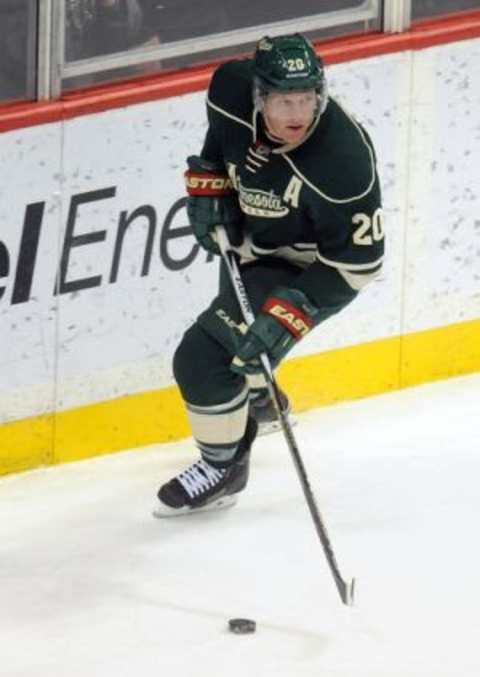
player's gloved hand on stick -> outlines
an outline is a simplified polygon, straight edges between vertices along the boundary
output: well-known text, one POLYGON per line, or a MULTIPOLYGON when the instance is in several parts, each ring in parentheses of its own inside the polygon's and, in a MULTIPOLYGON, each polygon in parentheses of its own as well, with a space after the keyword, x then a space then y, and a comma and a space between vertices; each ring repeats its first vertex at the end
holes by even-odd
POLYGON ((186 186, 188 195, 187 202, 187 212, 193 232, 197 240, 203 248, 216 254, 221 253, 216 243, 214 230, 219 224, 224 227, 231 245, 236 246, 242 245, 243 237, 242 229, 243 215, 239 205, 237 196, 230 179, 223 169, 213 163, 198 156, 189 156, 187 159, 188 169, 185 173, 186 186))
POLYGON ((261 353, 267 353, 269 357, 272 368, 275 368, 292 347, 308 333, 315 325, 320 313, 319 309, 312 303, 302 291, 295 289, 278 286, 266 300, 254 322, 240 341, 239 347, 231 365, 231 370, 245 375, 263 372, 259 357, 261 353))

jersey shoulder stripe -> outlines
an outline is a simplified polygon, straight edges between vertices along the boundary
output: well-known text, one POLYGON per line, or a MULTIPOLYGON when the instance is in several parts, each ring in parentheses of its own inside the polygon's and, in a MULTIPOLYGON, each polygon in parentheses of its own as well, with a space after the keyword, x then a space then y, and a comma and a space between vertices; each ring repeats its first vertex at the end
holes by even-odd
POLYGON ((207 105, 211 110, 215 111, 230 120, 246 127, 253 131, 254 128, 252 124, 231 113, 212 102, 207 95, 207 105))

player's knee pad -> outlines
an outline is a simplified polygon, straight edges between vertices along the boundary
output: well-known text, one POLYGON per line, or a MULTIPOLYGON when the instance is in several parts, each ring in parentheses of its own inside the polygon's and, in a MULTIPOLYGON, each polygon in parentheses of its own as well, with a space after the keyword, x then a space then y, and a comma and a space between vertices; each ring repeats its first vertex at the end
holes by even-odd
POLYGON ((188 384, 195 372, 195 368, 200 360, 200 369, 203 362, 200 358, 204 348, 205 350, 203 332, 199 331, 197 325, 192 325, 184 334, 173 356, 173 370, 174 376, 181 389, 184 384, 188 384))
POLYGON ((194 324, 185 333, 175 352, 173 360, 173 368, 174 376, 185 400, 190 403, 206 406, 220 402, 228 401, 244 388, 244 379, 240 378, 230 370, 231 356, 225 348, 201 328, 198 324, 194 324))

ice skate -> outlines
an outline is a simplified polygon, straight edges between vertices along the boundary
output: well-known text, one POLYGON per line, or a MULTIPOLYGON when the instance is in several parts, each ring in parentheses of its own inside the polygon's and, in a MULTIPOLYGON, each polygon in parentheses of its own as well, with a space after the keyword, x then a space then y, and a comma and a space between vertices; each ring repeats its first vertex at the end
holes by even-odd
POLYGON ((257 425, 254 419, 249 419, 244 437, 241 441, 234 457, 228 465, 214 465, 202 459, 194 463, 174 478, 162 486, 158 493, 159 502, 153 510, 153 516, 161 518, 195 513, 197 512, 224 508, 235 504, 239 493, 244 489, 248 481, 249 471, 250 450, 257 432, 257 425))
MULTIPOLYGON (((249 407, 249 415, 255 419, 258 425, 258 435, 260 436, 269 434, 281 430, 281 425, 278 420, 276 411, 274 405, 268 392, 250 400, 249 407)), ((283 412, 287 413, 291 425, 295 425, 296 421, 290 416, 291 407, 290 402, 286 394, 281 390, 279 390, 280 399, 283 412)))

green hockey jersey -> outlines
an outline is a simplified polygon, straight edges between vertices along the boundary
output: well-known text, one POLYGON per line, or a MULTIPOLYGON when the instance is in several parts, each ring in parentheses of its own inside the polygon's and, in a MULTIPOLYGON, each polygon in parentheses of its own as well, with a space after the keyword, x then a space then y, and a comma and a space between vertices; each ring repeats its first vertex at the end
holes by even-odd
POLYGON ((245 243, 240 250, 245 260, 267 256, 286 259, 303 269, 295 284, 321 307, 341 299, 347 302, 381 269, 384 252, 384 233, 380 190, 373 144, 365 130, 331 96, 323 114, 312 126, 304 140, 295 146, 274 144, 265 132, 261 114, 254 108, 252 96, 253 64, 251 59, 227 62, 217 69, 210 84, 207 100, 209 126, 201 155, 206 159, 224 165, 238 194, 239 204, 244 215, 245 243))

